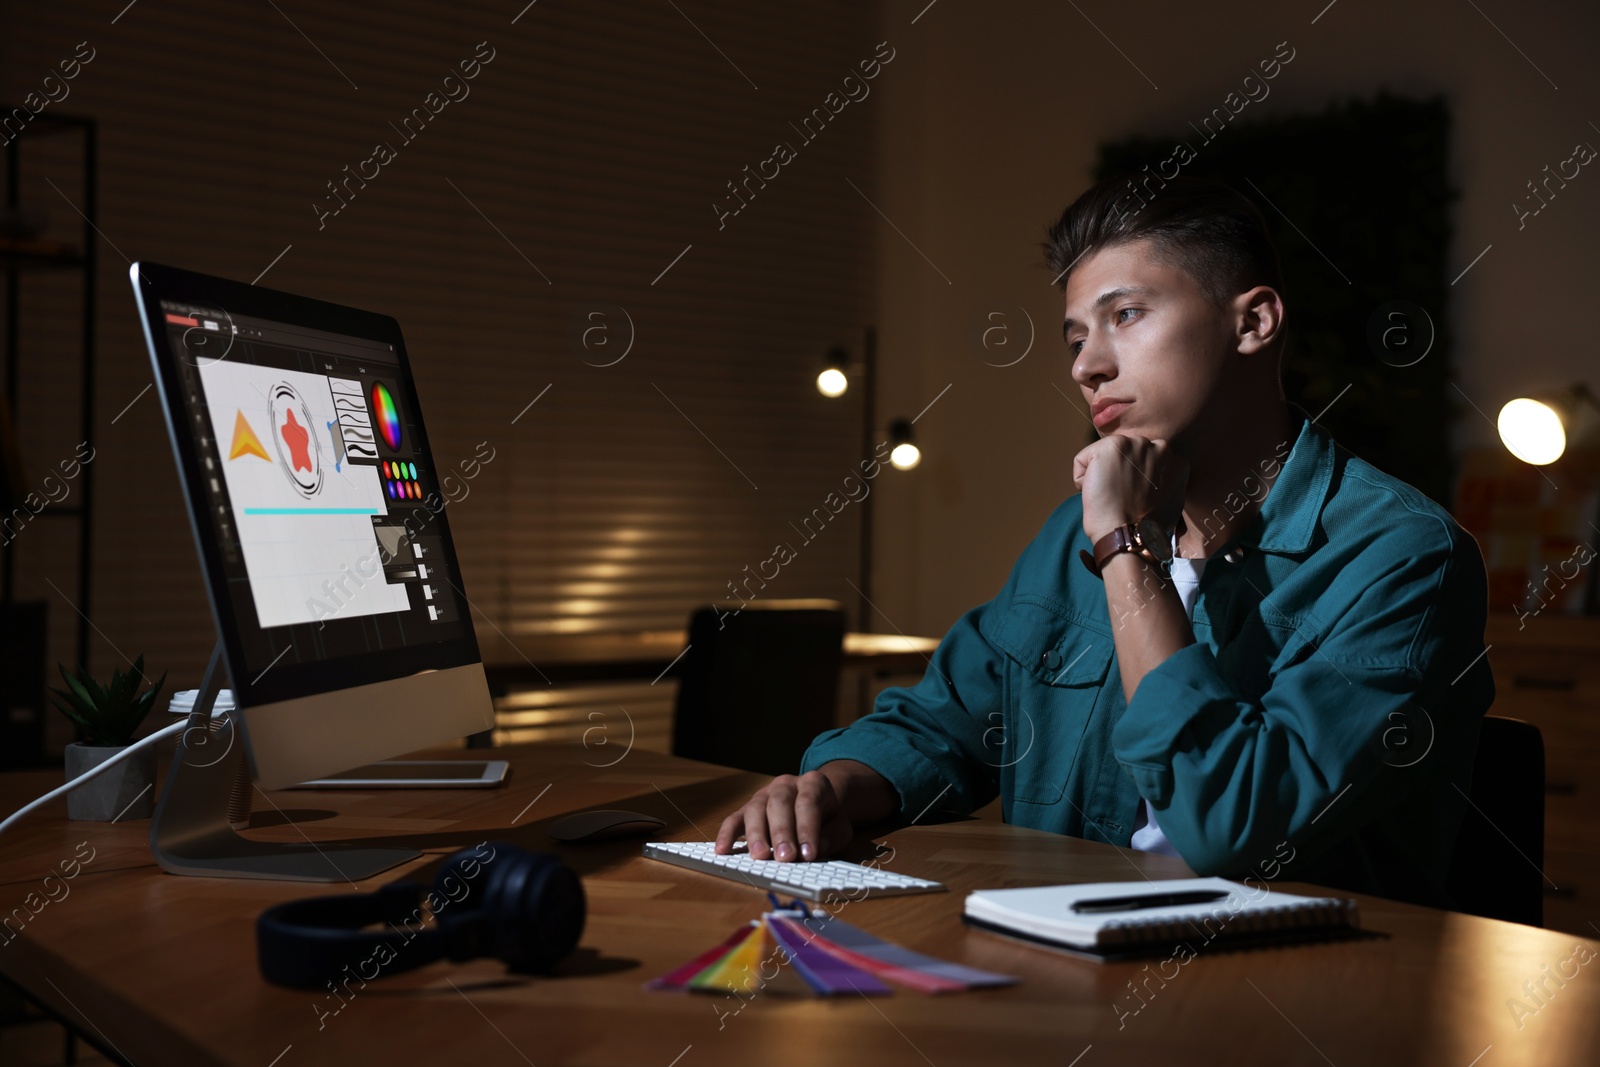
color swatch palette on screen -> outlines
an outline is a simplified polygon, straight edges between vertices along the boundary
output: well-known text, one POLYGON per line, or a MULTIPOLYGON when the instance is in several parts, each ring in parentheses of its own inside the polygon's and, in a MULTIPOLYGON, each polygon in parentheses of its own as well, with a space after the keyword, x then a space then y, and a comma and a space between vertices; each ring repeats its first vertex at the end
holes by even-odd
POLYGON ((785 908, 769 893, 774 908, 733 933, 726 940, 646 985, 645 989, 731 993, 751 996, 757 991, 816 996, 892 994, 892 983, 932 994, 1014 984, 1018 979, 927 956, 878 938, 822 910, 811 912, 798 898, 785 908))
POLYGON ((408 461, 392 461, 384 460, 380 465, 386 491, 390 499, 401 500, 420 500, 423 494, 419 483, 416 465, 408 461))

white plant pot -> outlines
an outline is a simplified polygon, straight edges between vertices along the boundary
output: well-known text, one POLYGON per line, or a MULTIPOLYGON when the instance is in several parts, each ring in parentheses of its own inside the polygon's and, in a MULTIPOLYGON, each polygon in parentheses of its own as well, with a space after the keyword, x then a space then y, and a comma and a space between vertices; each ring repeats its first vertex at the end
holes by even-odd
MULTIPOLYGON (((106 821, 150 818, 153 811, 156 752, 155 746, 149 746, 67 794, 69 820, 106 821)), ((125 749, 120 746, 95 746, 74 742, 65 747, 65 775, 69 782, 125 749)))

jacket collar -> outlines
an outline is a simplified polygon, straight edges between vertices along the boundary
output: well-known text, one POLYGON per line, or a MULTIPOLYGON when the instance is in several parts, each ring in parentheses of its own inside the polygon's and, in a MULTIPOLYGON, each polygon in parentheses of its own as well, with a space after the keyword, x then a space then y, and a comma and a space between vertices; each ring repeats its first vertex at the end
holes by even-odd
POLYGON ((1255 518, 1235 535, 1230 544, 1241 544, 1269 552, 1299 554, 1309 551, 1319 519, 1331 488, 1336 461, 1335 442, 1326 432, 1314 424, 1302 407, 1290 402, 1291 415, 1300 421, 1294 445, 1255 518))

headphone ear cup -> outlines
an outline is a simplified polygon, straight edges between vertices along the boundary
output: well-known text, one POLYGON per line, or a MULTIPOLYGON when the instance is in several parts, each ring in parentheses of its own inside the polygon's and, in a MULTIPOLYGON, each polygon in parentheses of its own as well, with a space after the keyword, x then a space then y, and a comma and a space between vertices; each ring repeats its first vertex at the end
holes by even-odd
POLYGON ((434 891, 447 898, 462 885, 480 884, 481 890, 467 894, 478 898, 478 904, 455 913, 441 912, 439 925, 449 941, 449 957, 458 960, 490 955, 506 963, 513 972, 544 973, 567 956, 580 940, 586 918, 586 900, 580 878, 568 865, 554 855, 533 853, 507 842, 487 842, 476 850, 458 852, 439 870, 434 891))
POLYGON ((524 853, 525 862, 515 870, 510 870, 503 886, 506 922, 495 938, 494 953, 513 971, 523 973, 545 973, 571 953, 581 938, 586 919, 586 896, 579 876, 556 855, 524 853))

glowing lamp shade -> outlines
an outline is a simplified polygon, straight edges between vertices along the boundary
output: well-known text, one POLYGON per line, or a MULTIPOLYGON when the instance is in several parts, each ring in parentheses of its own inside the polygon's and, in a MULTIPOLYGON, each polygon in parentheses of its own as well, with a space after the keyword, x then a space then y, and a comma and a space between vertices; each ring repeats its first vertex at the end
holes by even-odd
POLYGON ((920 450, 913 443, 907 442, 894 447, 890 455, 890 462, 897 470, 908 471, 914 468, 920 463, 921 457, 920 450))
POLYGON ((830 398, 836 398, 844 394, 848 387, 848 378, 842 370, 836 367, 828 367, 819 374, 816 380, 817 389, 824 396, 830 398))
POLYGON ((1560 458, 1567 446, 1567 436, 1561 416, 1548 404, 1530 398, 1518 398, 1507 403, 1500 411, 1497 424, 1500 437, 1506 448, 1517 458, 1532 465, 1546 465, 1560 458))

